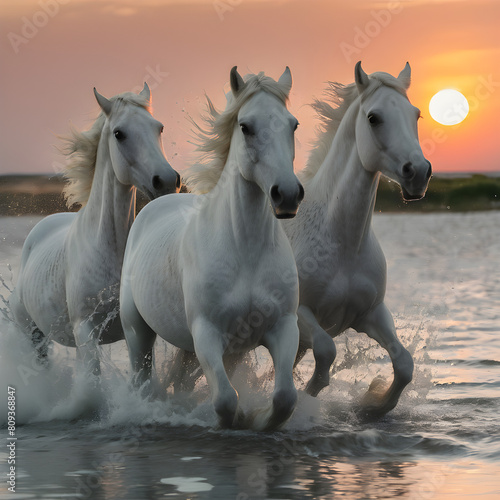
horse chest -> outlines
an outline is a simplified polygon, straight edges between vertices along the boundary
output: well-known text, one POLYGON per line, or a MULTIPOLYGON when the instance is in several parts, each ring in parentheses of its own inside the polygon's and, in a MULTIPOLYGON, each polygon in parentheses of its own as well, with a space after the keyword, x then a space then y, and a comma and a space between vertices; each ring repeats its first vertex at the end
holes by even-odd
POLYGON ((110 251, 107 249, 96 245, 88 248, 84 251, 73 254, 69 254, 69 258, 67 274, 72 277, 75 281, 79 281, 84 284, 86 289, 93 290, 97 292, 110 285, 120 281, 121 269, 122 260, 123 256, 110 251))
POLYGON ((289 290, 293 291, 293 287, 282 289, 279 285, 279 278, 267 270, 268 267, 259 267, 241 270, 235 275, 227 269, 227 275, 219 276, 219 283, 204 286, 205 291, 203 294, 208 300, 204 308, 212 323, 227 335, 227 343, 235 350, 252 348, 259 344, 263 335, 270 330, 282 315, 291 309, 294 298, 290 296, 289 290))
POLYGON ((272 299, 272 284, 264 282, 247 275, 243 275, 237 278, 232 285, 228 287, 226 292, 221 297, 221 305, 224 310, 227 306, 227 312, 231 318, 237 315, 244 317, 257 313, 266 311, 265 317, 269 317, 280 312, 271 307, 272 299))
POLYGON ((325 329, 330 329, 333 334, 340 333, 353 324, 355 320, 371 309, 379 296, 379 292, 375 282, 367 274, 360 272, 348 272, 345 270, 341 270, 331 277, 327 284, 325 284, 324 292, 318 312, 320 318, 320 322, 325 329))
POLYGON ((270 330, 282 315, 281 309, 277 303, 273 301, 271 296, 263 291, 256 288, 244 295, 234 302, 228 300, 226 303, 228 307, 225 310, 225 317, 222 322, 224 330, 227 334, 228 342, 234 350, 240 349, 245 350, 260 345, 263 335, 270 330))

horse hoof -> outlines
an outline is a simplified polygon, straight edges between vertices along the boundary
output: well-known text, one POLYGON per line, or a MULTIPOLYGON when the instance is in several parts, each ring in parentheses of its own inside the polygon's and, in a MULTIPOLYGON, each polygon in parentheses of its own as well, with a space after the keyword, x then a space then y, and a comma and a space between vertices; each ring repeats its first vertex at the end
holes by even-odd
POLYGON ((280 429, 288 420, 291 416, 295 408, 297 401, 297 392, 280 390, 273 395, 273 403, 268 407, 255 410, 251 415, 249 419, 251 428, 258 431, 272 431, 280 429))
POLYGON ((237 429, 239 430, 248 428, 248 424, 247 419, 243 411, 239 408, 238 409, 234 418, 232 427, 233 429, 237 429))
POLYGON ((397 402, 391 402, 388 397, 388 386, 384 380, 378 377, 372 381, 369 387, 368 392, 364 395, 359 403, 357 411, 361 416, 368 418, 379 418, 383 416, 388 412, 394 408, 397 402))
POLYGON ((315 380, 314 377, 307 383, 305 390, 305 392, 313 397, 317 397, 320 391, 329 385, 328 381, 326 383, 320 380, 315 380))
POLYGON ((225 429, 240 430, 249 428, 248 420, 243 412, 238 408, 233 418, 229 417, 223 417, 219 416, 218 429, 225 429))

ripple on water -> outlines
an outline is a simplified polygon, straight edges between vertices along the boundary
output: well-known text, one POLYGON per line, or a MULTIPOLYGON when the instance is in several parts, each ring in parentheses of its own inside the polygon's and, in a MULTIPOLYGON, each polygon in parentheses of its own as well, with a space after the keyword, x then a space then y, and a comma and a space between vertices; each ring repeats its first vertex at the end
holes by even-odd
POLYGON ((389 459, 394 457, 403 458, 410 458, 420 456, 445 457, 467 455, 470 451, 466 445, 460 443, 452 437, 437 437, 418 434, 388 432, 374 428, 370 429, 337 432, 309 437, 303 436, 301 440, 295 436, 288 438, 296 450, 300 450, 311 457, 323 457, 327 456, 348 457, 379 458, 389 459))
POLYGON ((161 478, 160 483, 167 485, 175 486, 176 490, 182 493, 194 493, 198 492, 211 491, 214 486, 207 482, 207 478, 201 477, 182 477, 161 478))

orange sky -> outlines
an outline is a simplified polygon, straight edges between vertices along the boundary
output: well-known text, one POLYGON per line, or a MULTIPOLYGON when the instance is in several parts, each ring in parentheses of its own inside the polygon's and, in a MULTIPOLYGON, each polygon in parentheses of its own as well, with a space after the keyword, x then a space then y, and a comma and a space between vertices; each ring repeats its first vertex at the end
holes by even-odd
POLYGON ((232 66, 237 64, 241 73, 264 71, 276 79, 289 64, 294 80, 291 97, 291 110, 299 120, 296 168, 300 169, 304 164, 317 121, 307 104, 320 95, 326 80, 352 83, 354 64, 361 59, 366 72, 385 71, 397 75, 408 59, 412 67, 413 82, 409 94, 412 103, 421 108, 424 118, 419 125, 422 146, 435 171, 500 171, 500 139, 497 127, 500 115, 500 0, 407 0, 386 2, 365 0, 146 0, 141 2, 124 0, 2 0, 0 11, 0 111, 0 173, 54 172, 59 169, 62 161, 54 151, 55 134, 66 134, 70 123, 80 128, 89 128, 98 111, 92 92, 94 86, 106 96, 140 87, 145 79, 152 89, 155 116, 165 124, 164 147, 173 167, 182 171, 192 150, 186 111, 196 118, 201 111, 205 90, 220 108, 226 103, 223 93, 232 66), (448 87, 457 88, 469 98, 471 110, 464 123, 453 127, 440 126, 429 116, 428 103, 434 92, 448 87))

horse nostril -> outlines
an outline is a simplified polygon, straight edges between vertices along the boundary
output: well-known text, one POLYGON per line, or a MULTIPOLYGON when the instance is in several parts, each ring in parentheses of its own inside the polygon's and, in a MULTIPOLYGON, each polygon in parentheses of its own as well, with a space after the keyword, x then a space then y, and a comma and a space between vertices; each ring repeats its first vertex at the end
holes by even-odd
POLYGON ((411 163, 409 162, 408 162, 404 164, 402 168, 402 173, 403 177, 408 179, 413 177, 415 173, 414 169, 411 163))
POLYGON ((303 200, 304 196, 304 189, 301 183, 299 183, 299 191, 298 198, 297 198, 299 203, 303 200))
POLYGON ((163 183, 159 175, 155 175, 152 180, 152 185, 154 189, 158 191, 159 190, 162 188, 163 184, 163 183))
POLYGON ((277 185, 273 185, 270 191, 270 196, 273 202, 276 206, 278 206, 282 203, 283 199, 282 195, 281 195, 279 187, 277 185))
POLYGON ((427 181, 429 178, 430 180, 430 178, 432 174, 432 167, 430 162, 428 160, 427 162, 429 166, 426 176, 427 181))
POLYGON ((179 189, 181 186, 181 177, 179 173, 177 173, 176 178, 176 189, 179 189))

